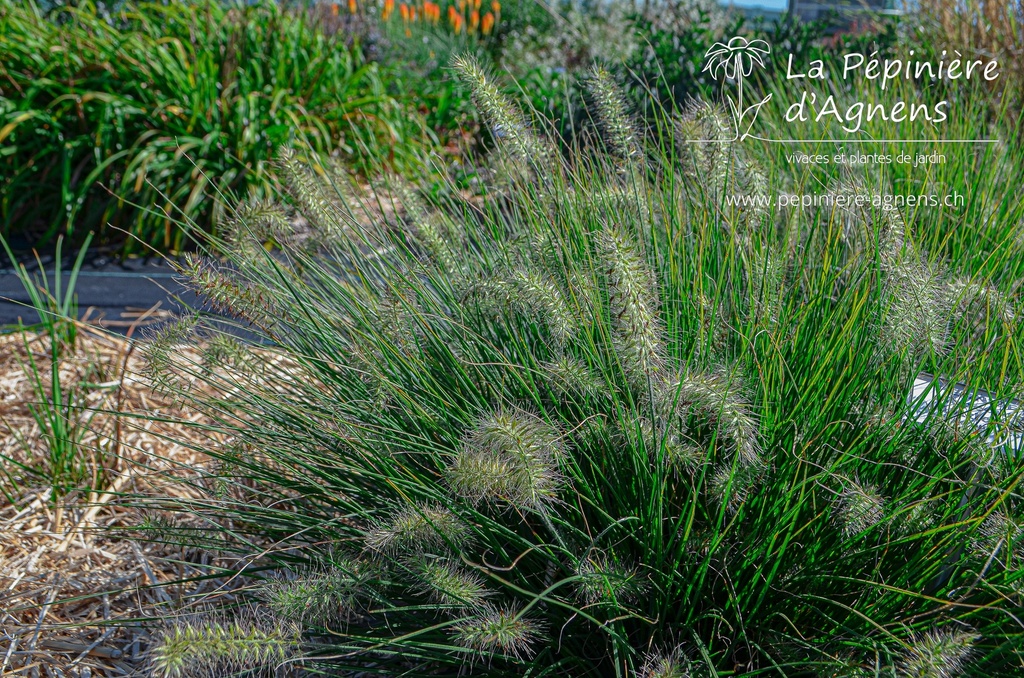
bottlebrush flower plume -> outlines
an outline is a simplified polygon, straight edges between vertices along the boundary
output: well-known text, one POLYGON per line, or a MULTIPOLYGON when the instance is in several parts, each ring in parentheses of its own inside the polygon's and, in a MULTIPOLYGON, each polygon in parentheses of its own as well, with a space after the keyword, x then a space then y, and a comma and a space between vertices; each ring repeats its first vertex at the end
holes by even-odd
POLYGON ((459 645, 471 649, 484 656, 499 655, 521 659, 528 658, 533 655, 532 645, 540 638, 542 629, 539 624, 524 616, 514 607, 501 608, 489 606, 480 612, 453 627, 452 637, 459 645))
POLYGON ((534 415, 517 409, 485 415, 465 438, 459 451, 447 469, 448 482, 456 494, 475 501, 503 500, 523 510, 543 510, 546 505, 555 502, 562 480, 557 464, 566 452, 559 431, 534 415))
POLYGON ((897 675, 901 678, 955 678, 962 675, 966 672, 974 643, 979 639, 978 635, 970 631, 959 629, 938 629, 914 637, 897 667, 897 675))
POLYGON ((365 542, 368 549, 389 555, 415 554, 444 552, 451 547, 457 548, 467 542, 469 536, 466 528, 456 516, 446 509, 424 504, 418 504, 401 508, 366 533, 365 542))
POLYGON ((617 230, 608 228, 601 235, 598 242, 599 252, 607 278, 609 304, 614 326, 613 344, 618 358, 631 385, 641 393, 646 392, 652 383, 659 381, 666 361, 661 319, 658 313, 658 299, 653 276, 637 246, 626 236, 617 230))

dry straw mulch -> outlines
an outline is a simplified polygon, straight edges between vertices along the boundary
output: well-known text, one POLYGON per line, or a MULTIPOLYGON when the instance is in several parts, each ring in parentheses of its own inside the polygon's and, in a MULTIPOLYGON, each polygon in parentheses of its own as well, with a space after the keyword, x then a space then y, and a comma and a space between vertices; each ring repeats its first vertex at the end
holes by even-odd
POLYGON ((199 454, 177 441, 202 440, 209 437, 185 426, 132 417, 141 414, 194 421, 199 420, 154 390, 141 373, 144 361, 132 342, 80 325, 76 350, 60 360, 60 383, 71 386, 84 398, 78 424, 85 427, 80 449, 88 462, 90 492, 73 492, 57 501, 45 478, 31 478, 14 464, 46 469, 46 441, 28 406, 39 399, 26 366, 29 350, 37 361, 47 393, 49 385, 49 338, 40 335, 15 333, 0 336, 0 455, 0 469, 11 469, 18 485, 0 473, 7 496, 0 497, 0 676, 111 676, 136 674, 144 664, 150 619, 182 606, 189 597, 213 590, 224 583, 213 580, 187 585, 167 584, 203 572, 212 556, 197 551, 136 541, 133 530, 144 518, 130 497, 187 492, 182 485, 168 480, 203 462, 199 454))

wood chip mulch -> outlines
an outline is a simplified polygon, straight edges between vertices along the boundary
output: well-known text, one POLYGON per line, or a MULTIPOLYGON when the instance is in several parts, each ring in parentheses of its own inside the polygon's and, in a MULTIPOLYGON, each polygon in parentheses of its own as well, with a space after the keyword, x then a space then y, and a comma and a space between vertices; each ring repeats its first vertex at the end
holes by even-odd
POLYGON ((219 586, 215 578, 187 585, 171 584, 215 566, 212 555, 193 550, 138 541, 136 528, 144 518, 130 498, 186 492, 182 485, 168 480, 205 460, 181 441, 198 441, 209 436, 184 426, 138 418, 117 417, 114 413, 158 415, 165 418, 198 421, 198 417, 178 408, 170 397, 159 394, 142 375, 144 360, 133 341, 80 326, 75 351, 59 360, 60 382, 81 398, 72 419, 82 432, 78 447, 86 464, 80 487, 100 488, 56 497, 50 481, 22 469, 48 469, 46 434, 32 415, 31 404, 40 400, 28 359, 31 354, 39 369, 43 394, 50 393, 49 338, 28 332, 0 335, 0 483, 0 634, 0 676, 77 677, 139 675, 144 667, 150 621, 219 586))

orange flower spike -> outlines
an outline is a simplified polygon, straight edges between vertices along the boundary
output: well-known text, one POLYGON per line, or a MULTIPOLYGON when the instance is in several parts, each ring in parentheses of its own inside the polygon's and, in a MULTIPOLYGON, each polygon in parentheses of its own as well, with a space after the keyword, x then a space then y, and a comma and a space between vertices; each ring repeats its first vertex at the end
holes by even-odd
POLYGON ((331 6, 331 14, 334 16, 338 16, 339 12, 339 7, 338 3, 332 3, 331 6))
POLYGON ((454 27, 456 20, 457 12, 455 7, 450 5, 448 8, 448 19, 450 24, 454 27))
POLYGON ((482 4, 482 0, 472 0, 473 4, 473 9, 479 11, 480 9, 482 4))
POLYGON ((454 29, 457 34, 462 34, 464 27, 464 17, 460 14, 455 14, 455 25, 454 29))
POLYGON ((495 15, 499 15, 501 10, 501 6, 499 0, 492 0, 491 7, 492 10, 495 15))
POLYGON ((483 17, 481 23, 481 27, 483 35, 489 35, 493 29, 494 25, 494 16, 491 12, 487 12, 483 17))
POLYGON ((477 10, 473 10, 470 15, 469 28, 471 32, 476 30, 480 23, 480 15, 477 10))
POLYGON ((348 7, 350 14, 355 14, 357 11, 357 0, 348 0, 348 7))
POLYGON ((409 8, 407 4, 403 3, 400 6, 400 14, 403 22, 408 23, 409 19, 409 8))

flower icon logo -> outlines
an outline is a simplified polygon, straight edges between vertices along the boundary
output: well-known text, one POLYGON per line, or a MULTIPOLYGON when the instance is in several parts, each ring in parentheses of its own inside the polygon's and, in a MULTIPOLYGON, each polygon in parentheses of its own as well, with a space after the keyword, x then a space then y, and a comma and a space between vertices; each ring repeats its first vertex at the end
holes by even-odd
POLYGON ((746 77, 751 74, 755 63, 761 68, 765 68, 764 57, 770 54, 771 49, 766 41, 759 39, 749 41, 741 36, 735 36, 726 44, 719 42, 714 43, 704 57, 709 61, 703 70, 711 72, 712 77, 718 77, 719 71, 724 71, 725 77, 729 79, 735 79, 740 75, 746 77))
POLYGON ((771 52, 770 44, 760 39, 749 40, 741 36, 735 36, 726 43, 716 42, 708 50, 705 55, 707 62, 703 70, 716 79, 722 76, 737 83, 737 98, 735 103, 729 99, 737 132, 736 138, 740 140, 747 137, 761 107, 773 96, 769 93, 763 100, 745 108, 743 98, 744 80, 752 74, 755 66, 766 68, 765 59, 771 52), (742 134, 741 126, 749 114, 750 120, 742 134))

